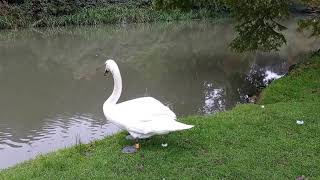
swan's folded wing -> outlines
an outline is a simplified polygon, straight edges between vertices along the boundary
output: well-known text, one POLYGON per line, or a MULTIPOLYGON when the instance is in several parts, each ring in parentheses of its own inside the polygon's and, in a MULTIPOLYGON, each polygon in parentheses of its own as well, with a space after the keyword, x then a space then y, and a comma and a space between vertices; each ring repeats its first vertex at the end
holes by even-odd
POLYGON ((171 120, 171 121, 176 119, 176 115, 166 106, 157 100, 151 97, 142 97, 144 98, 139 98, 123 102, 116 105, 111 108, 108 113, 109 115, 109 120, 110 120, 121 126, 125 126, 127 128, 137 126, 144 122, 162 122, 171 120))
POLYGON ((158 116, 163 118, 176 119, 176 117, 175 113, 171 111, 168 107, 164 105, 159 101, 154 98, 150 97, 141 97, 143 98, 139 98, 127 101, 120 103, 115 106, 119 111, 123 111, 123 113, 128 115, 135 120, 148 121, 150 117, 156 117, 158 116))

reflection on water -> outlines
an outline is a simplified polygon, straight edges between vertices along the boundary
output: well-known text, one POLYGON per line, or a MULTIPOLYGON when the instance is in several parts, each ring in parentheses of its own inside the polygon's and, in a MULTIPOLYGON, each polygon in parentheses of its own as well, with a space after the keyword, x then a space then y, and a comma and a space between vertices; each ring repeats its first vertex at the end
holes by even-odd
POLYGON ((219 111, 224 111, 226 107, 225 104, 225 98, 226 100, 224 89, 221 88, 221 89, 214 88, 214 86, 212 83, 208 83, 206 81, 204 86, 207 87, 204 91, 205 100, 204 101, 204 105, 202 111, 203 112, 207 114, 208 114, 219 111))
POLYGON ((1 169, 43 153, 75 144, 78 137, 84 142, 88 142, 116 132, 117 128, 105 121, 102 111, 102 104, 111 92, 113 87, 112 77, 103 77, 103 65, 105 58, 114 58, 118 62, 123 78, 124 89, 120 101, 148 95, 155 97, 170 107, 180 116, 195 114, 208 114, 229 109, 239 102, 243 102, 246 95, 254 94, 259 86, 263 86, 268 78, 276 77, 285 73, 290 65, 296 62, 299 56, 316 47, 320 43, 313 39, 308 39, 302 34, 296 34, 294 26, 295 22, 288 22, 289 29, 287 33, 288 43, 279 53, 259 53, 237 54, 230 51, 227 44, 233 39, 232 25, 228 23, 221 23, 191 22, 193 23, 145 24, 140 24, 121 26, 110 26, 52 29, 44 30, 4 31, 0 32, 0 164, 1 169))

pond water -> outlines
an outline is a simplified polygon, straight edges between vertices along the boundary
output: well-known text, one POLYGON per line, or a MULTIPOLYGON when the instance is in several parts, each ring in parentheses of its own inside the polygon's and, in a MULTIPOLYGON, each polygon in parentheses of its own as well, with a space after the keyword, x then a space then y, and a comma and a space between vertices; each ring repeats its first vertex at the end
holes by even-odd
POLYGON ((0 31, 0 168, 5 168, 32 157, 72 145, 79 141, 86 143, 93 140, 102 138, 118 131, 116 127, 106 121, 102 112, 102 105, 111 93, 113 86, 112 77, 103 77, 103 70, 102 66, 107 58, 113 58, 118 62, 123 78, 123 92, 120 101, 143 96, 152 96, 158 99, 175 111, 179 117, 194 114, 209 114, 229 109, 240 103, 245 101, 245 96, 255 94, 257 85, 266 83, 268 78, 280 76, 286 73, 288 67, 296 62, 299 57, 309 51, 319 46, 319 42, 295 31, 296 21, 287 22, 286 36, 289 40, 286 46, 282 47, 280 52, 266 53, 255 53, 237 54, 229 50, 228 44, 235 36, 230 22, 209 23, 205 22, 139 24, 90 27, 77 27, 15 31, 0 31))

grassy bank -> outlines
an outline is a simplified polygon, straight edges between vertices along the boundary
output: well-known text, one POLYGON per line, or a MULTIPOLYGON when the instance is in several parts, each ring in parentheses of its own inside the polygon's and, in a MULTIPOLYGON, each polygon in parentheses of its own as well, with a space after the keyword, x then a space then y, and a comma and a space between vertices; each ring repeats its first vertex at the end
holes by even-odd
POLYGON ((113 178, 120 179, 198 179, 211 178, 246 179, 293 179, 300 176, 316 179, 320 179, 320 158, 319 154, 320 146, 319 142, 320 136, 319 130, 320 124, 320 56, 315 56, 307 63, 301 64, 287 76, 275 81, 263 91, 260 100, 260 104, 252 104, 240 105, 229 111, 216 114, 212 116, 185 117, 181 121, 196 125, 192 130, 170 134, 165 138, 168 144, 166 148, 161 147, 161 140, 158 136, 142 142, 142 149, 138 153, 129 155, 120 153, 120 149, 131 142, 124 139, 125 134, 121 133, 87 145, 79 145, 75 147, 55 152, 24 163, 13 168, 0 172, 0 179, 109 179, 113 178), (297 125, 296 120, 304 120, 304 125, 297 125))
POLYGON ((72 25, 95 25, 100 24, 123 23, 137 23, 146 22, 163 21, 184 20, 205 19, 217 17, 217 13, 211 10, 201 9, 188 11, 176 10, 169 10, 165 11, 161 10, 155 10, 152 5, 146 6, 142 6, 132 3, 126 4, 109 4, 78 8, 71 13, 63 14, 63 12, 59 15, 53 15, 47 12, 46 13, 32 12, 30 5, 25 5, 9 8, 6 13, 0 14, 0 29, 13 29, 31 27, 54 27, 72 25))

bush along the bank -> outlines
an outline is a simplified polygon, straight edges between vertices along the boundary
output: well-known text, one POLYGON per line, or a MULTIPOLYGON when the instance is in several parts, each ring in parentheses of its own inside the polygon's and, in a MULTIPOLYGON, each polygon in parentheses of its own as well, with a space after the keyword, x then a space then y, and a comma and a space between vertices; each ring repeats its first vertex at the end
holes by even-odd
POLYGON ((219 12, 224 12, 229 11, 227 5, 226 0, 154 0, 153 3, 154 8, 159 9, 178 9, 182 10, 187 11, 194 9, 208 9, 213 10, 219 12))
POLYGON ((199 19, 215 17, 217 13, 210 9, 199 6, 196 8, 189 9, 189 4, 185 9, 177 8, 166 9, 159 6, 159 1, 143 0, 132 1, 134 0, 26 0, 19 3, 4 3, 0 0, 0 29, 15 29, 25 27, 38 27, 76 25, 85 25, 127 22, 127 23, 134 22, 168 21, 175 20, 199 19))
POLYGON ((11 28, 15 28, 42 25, 38 22, 45 19, 63 16, 70 15, 77 13, 81 8, 87 8, 97 3, 89 3, 92 1, 85 2, 77 0, 28 0, 18 3, 12 3, 0 2, 0 29, 11 28))

